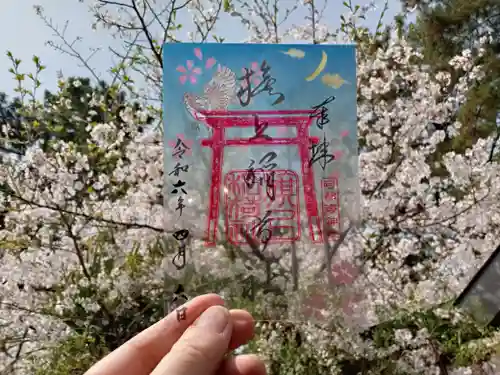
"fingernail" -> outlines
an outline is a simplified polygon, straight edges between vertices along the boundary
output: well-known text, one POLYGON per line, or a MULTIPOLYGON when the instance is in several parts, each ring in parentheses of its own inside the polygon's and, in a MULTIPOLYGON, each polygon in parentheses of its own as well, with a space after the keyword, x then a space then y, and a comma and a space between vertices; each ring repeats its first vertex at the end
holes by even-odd
POLYGON ((199 318, 197 324, 199 327, 203 327, 216 333, 222 333, 225 329, 229 322, 229 313, 227 309, 221 306, 212 306, 203 313, 199 318))

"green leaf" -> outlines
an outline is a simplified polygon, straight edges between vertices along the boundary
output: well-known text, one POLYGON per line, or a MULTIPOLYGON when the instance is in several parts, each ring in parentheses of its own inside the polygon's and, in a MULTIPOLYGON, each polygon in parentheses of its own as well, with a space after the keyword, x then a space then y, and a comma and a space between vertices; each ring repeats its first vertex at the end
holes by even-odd
POLYGON ((229 12, 231 8, 231 5, 230 0, 224 0, 223 4, 223 8, 224 12, 229 12))

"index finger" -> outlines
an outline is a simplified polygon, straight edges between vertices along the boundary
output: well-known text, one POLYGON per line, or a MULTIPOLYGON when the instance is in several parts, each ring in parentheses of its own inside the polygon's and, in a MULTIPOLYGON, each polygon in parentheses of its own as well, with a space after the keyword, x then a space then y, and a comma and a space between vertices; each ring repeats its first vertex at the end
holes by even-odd
POLYGON ((187 328, 192 325, 199 316, 207 309, 212 306, 220 305, 224 305, 223 299, 219 296, 215 294, 209 294, 196 297, 183 305, 179 309, 184 309, 185 319, 178 320, 176 311, 173 311, 164 318, 132 338, 124 344, 101 360, 85 373, 85 375, 123 375, 127 374, 142 375, 149 375, 161 360, 170 350, 175 343, 182 335, 187 328))

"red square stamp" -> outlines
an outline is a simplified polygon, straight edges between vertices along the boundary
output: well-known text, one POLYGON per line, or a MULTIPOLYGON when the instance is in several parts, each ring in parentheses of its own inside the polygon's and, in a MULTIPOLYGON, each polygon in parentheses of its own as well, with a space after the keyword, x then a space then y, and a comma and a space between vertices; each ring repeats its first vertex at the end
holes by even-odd
POLYGON ((301 234, 300 221, 299 181, 297 173, 291 170, 254 171, 255 177, 251 181, 247 178, 248 170, 233 170, 226 174, 224 183, 225 209, 225 230, 228 241, 237 245, 246 243, 245 232, 254 240, 258 242, 275 243, 292 242, 298 240, 301 234))
POLYGON ((340 234, 340 201, 338 181, 337 177, 322 178, 322 212, 325 231, 325 235, 328 237, 340 234))

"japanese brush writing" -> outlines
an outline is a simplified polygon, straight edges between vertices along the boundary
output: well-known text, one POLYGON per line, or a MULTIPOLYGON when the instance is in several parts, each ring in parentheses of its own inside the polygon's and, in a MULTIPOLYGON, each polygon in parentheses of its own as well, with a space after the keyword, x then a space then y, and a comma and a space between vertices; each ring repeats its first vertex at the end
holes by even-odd
POLYGON ((256 161, 253 159, 250 160, 250 164, 247 169, 247 173, 245 175, 245 181, 249 189, 253 188, 256 182, 262 186, 263 186, 265 181, 266 192, 267 196, 273 201, 275 200, 275 172, 273 171, 278 165, 273 161, 278 157, 275 151, 271 151, 267 153, 259 160, 257 169, 254 168, 256 161), (259 173, 259 177, 255 176, 259 173))
POLYGON ((325 235, 328 237, 340 235, 340 205, 338 181, 337 177, 330 177, 322 179, 322 206, 325 235))
POLYGON ((329 151, 330 142, 326 140, 326 135, 324 134, 321 142, 317 144, 312 144, 310 147, 311 153, 311 157, 309 163, 310 168, 318 162, 323 170, 325 170, 326 166, 335 160, 335 155, 329 151))
POLYGON ((316 118, 316 123, 317 127, 321 130, 323 130, 324 126, 330 123, 329 114, 328 108, 327 105, 335 100, 335 96, 331 96, 327 98, 324 101, 319 104, 312 107, 313 112, 311 116, 316 118))
POLYGON ((263 245, 262 252, 266 249, 272 237, 272 231, 268 227, 269 223, 271 222, 271 218, 272 210, 267 210, 263 218, 257 218, 257 223, 252 229, 252 230, 260 240, 263 245))
POLYGON ((174 232, 173 237, 179 242, 179 246, 177 254, 172 258, 172 264, 179 270, 183 269, 186 264, 186 241, 190 233, 188 229, 182 229, 174 232))
POLYGON ((274 86, 277 80, 270 74, 271 66, 264 59, 260 66, 260 71, 262 74, 262 79, 258 84, 253 87, 252 79, 257 72, 251 69, 245 68, 243 76, 237 78, 238 80, 244 82, 244 83, 237 92, 237 96, 241 106, 246 107, 249 105, 252 99, 261 93, 266 92, 272 97, 278 96, 277 97, 272 104, 273 106, 283 102, 285 99, 285 95, 281 92, 275 92, 274 86))
MULTIPOLYGON (((335 160, 335 156, 329 152, 329 147, 330 143, 326 139, 326 134, 327 133, 323 132, 323 138, 322 142, 316 144, 312 144, 310 148, 311 152, 311 158, 309 164, 310 167, 319 162, 319 164, 324 171, 327 165, 335 160)), ((315 118, 316 124, 320 130, 324 130, 324 126, 330 123, 329 115, 329 111, 327 105, 335 100, 335 96, 330 96, 324 100, 319 104, 312 107, 313 112, 310 116, 315 118)))
MULTIPOLYGON (((187 190, 187 184, 182 178, 182 174, 189 172, 189 165, 184 163, 183 157, 190 149, 182 139, 179 136, 173 148, 172 157, 178 160, 173 170, 167 175, 178 177, 177 181, 172 184, 171 194, 178 196, 176 211, 179 211, 179 216, 182 216, 184 207, 185 209, 184 198, 188 193, 187 190)), ((179 270, 183 269, 186 265, 186 251, 187 241, 190 234, 189 230, 185 229, 179 229, 173 233, 173 237, 178 243, 178 251, 172 259, 172 264, 179 270)), ((173 293, 171 304, 175 304, 179 302, 187 301, 188 299, 182 284, 178 284, 175 291, 173 293)), ((186 318, 186 307, 179 307, 176 311, 178 321, 185 320, 186 318)))

